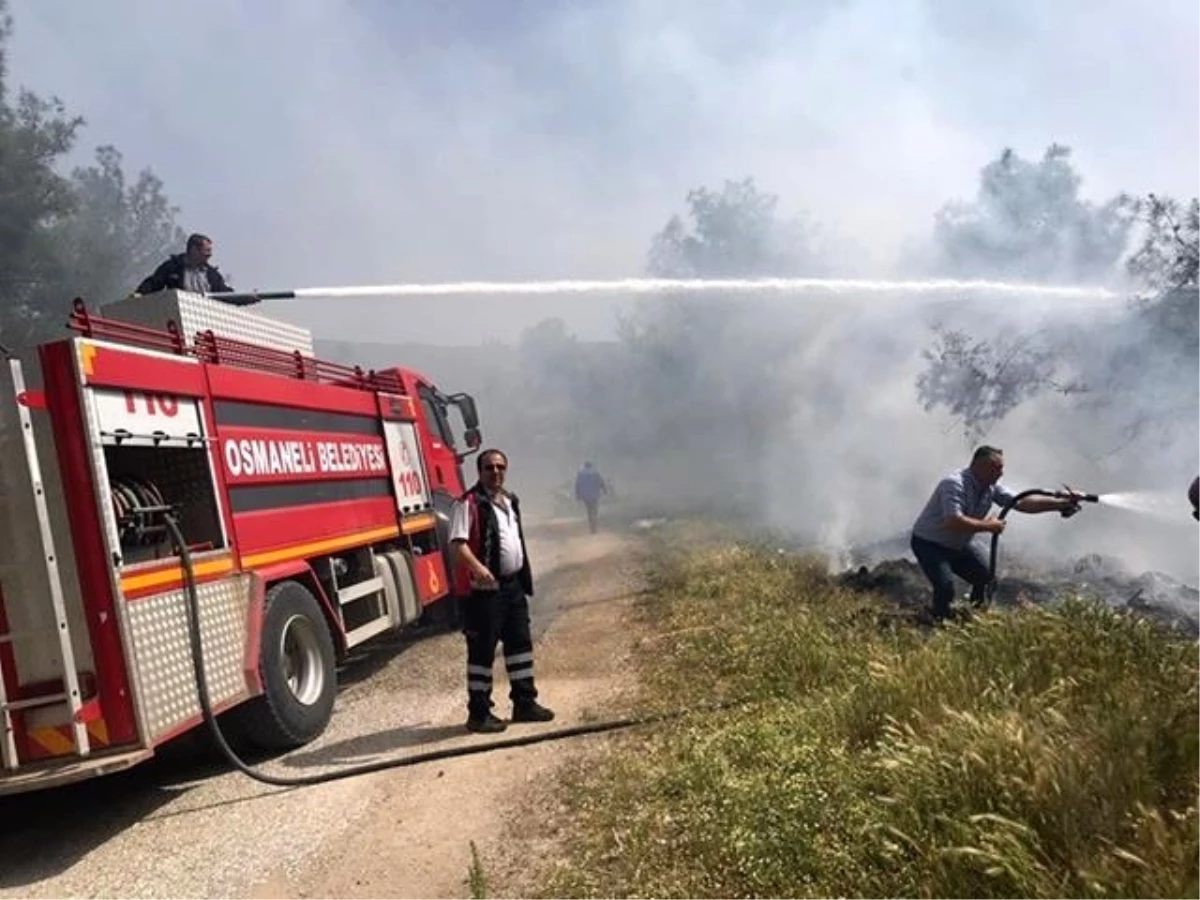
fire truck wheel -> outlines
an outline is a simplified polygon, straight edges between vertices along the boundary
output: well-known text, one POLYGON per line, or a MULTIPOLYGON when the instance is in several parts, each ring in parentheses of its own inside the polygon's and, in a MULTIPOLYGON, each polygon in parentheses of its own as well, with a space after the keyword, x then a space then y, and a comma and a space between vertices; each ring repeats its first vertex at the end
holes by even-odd
POLYGON ((283 581, 268 589, 260 645, 259 671, 265 691, 247 708, 243 723, 246 737, 253 743, 267 750, 285 750, 304 745, 320 735, 331 720, 336 691, 335 651, 327 624, 317 601, 309 590, 296 581, 283 581))

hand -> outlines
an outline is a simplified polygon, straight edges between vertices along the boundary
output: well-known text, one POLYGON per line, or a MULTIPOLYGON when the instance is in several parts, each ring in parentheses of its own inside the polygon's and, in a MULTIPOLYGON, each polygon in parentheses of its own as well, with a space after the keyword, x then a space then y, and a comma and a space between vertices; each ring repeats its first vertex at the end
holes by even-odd
POLYGON ((994 517, 989 517, 984 520, 985 530, 993 534, 1002 534, 1006 526, 1005 520, 994 517))
POLYGON ((1063 491, 1059 494, 1064 498, 1073 501, 1077 501, 1081 499, 1085 496, 1085 492, 1078 491, 1065 484, 1063 486, 1063 491))
POLYGON ((473 572, 473 581, 476 586, 483 589, 493 589, 498 586, 498 582, 494 575, 485 566, 481 566, 473 572))

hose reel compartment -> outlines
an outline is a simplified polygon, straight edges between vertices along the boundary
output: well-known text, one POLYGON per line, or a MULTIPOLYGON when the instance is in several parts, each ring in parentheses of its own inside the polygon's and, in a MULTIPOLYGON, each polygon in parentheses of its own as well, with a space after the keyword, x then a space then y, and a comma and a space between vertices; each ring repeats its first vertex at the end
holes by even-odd
POLYGON ((173 557, 163 514, 173 512, 190 547, 197 553, 226 549, 227 545, 199 400, 188 396, 99 387, 90 389, 94 445, 98 443, 104 471, 97 473, 102 488, 101 507, 109 528, 111 547, 123 568, 173 557))

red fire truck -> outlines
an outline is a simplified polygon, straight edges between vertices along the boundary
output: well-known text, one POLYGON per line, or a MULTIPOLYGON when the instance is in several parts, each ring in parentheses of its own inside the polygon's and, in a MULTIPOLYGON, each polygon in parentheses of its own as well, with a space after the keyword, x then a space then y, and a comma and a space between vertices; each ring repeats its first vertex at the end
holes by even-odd
POLYGON ((0 368, 0 794, 36 789, 123 769, 151 757, 158 746, 203 722, 189 641, 186 577, 164 518, 177 522, 192 561, 204 662, 212 708, 249 741, 266 748, 287 750, 320 735, 333 714, 337 664, 349 650, 378 635, 441 617, 454 602, 445 551, 448 506, 465 489, 460 463, 480 446, 477 412, 469 394, 445 394, 425 376, 403 367, 372 371, 318 360, 308 331, 211 298, 169 291, 90 309, 77 299, 70 317, 72 333, 0 368), (465 427, 461 451, 451 431, 451 410, 465 427))

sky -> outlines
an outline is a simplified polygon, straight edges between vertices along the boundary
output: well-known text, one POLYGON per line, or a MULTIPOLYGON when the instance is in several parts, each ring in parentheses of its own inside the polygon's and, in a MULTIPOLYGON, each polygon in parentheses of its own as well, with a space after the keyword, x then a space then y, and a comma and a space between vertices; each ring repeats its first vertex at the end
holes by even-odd
MULTIPOLYGON (((78 155, 115 143, 133 171, 149 165, 164 181, 185 229, 207 232, 216 240, 215 260, 238 288, 267 290, 416 281, 623 277, 643 274, 649 241, 694 189, 748 176, 780 198, 781 212, 805 214, 818 224, 843 269, 860 276, 887 275, 929 234, 933 214, 946 201, 973 196, 979 169, 1007 146, 1035 158, 1053 141, 1072 146, 1086 196, 1100 201, 1119 191, 1197 195, 1200 16, 1194 0, 1139 4, 1098 0, 807 0, 710 0, 704 4, 674 0, 462 0, 210 0, 204 4, 135 0, 9 0, 16 27, 10 58, 12 81, 59 98, 87 120, 78 155)), ((274 310, 325 337, 456 344, 515 339, 524 327, 556 314, 584 338, 612 336, 614 304, 591 296, 494 299, 295 301, 274 310)))

